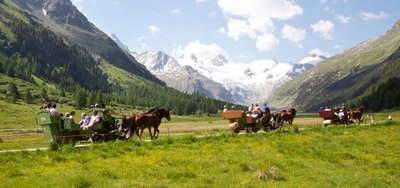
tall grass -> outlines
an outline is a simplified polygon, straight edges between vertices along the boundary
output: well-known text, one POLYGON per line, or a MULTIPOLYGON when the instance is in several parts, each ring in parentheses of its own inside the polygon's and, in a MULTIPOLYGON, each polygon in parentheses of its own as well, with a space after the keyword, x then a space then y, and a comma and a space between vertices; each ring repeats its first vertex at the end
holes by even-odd
POLYGON ((190 135, 178 138, 165 137, 151 142, 146 142, 135 140, 112 142, 92 145, 88 148, 76 148, 67 145, 60 148, 56 151, 46 151, 10 153, 0 153, 0 187, 17 187, 22 186, 43 187, 47 186, 56 187, 157 187, 310 187, 399 187, 400 165, 398 161, 400 148, 399 122, 392 121, 372 126, 359 126, 318 128, 302 130, 297 132, 274 132, 266 134, 249 134, 241 135, 223 134, 219 136, 197 137, 190 135))

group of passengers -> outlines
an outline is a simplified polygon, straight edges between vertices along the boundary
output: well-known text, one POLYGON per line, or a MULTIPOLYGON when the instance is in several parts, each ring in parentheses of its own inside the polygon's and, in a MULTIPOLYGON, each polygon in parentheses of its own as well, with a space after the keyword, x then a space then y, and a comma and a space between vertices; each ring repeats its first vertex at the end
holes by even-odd
MULTIPOLYGON (((227 104, 226 106, 225 104, 224 107, 223 112, 225 112, 229 111, 228 108, 227 104)), ((233 104, 233 106, 231 106, 231 110, 236 110, 236 108, 233 104)))
MULTIPOLYGON (((261 119, 264 115, 263 111, 268 112, 270 112, 270 110, 266 103, 263 103, 265 104, 261 107, 260 108, 258 104, 251 104, 246 112, 246 114, 248 117, 252 117, 257 119, 257 122, 261 120, 261 119)), ((224 105, 224 109, 223 112, 227 112, 228 110, 228 106, 226 105, 224 105)), ((231 110, 236 110, 236 107, 232 105, 231 110)))
MULTIPOLYGON (((333 111, 334 117, 334 119, 340 119, 338 120, 343 121, 349 118, 347 114, 347 109, 345 104, 343 103, 341 107, 340 108, 336 108, 332 109, 330 106, 326 106, 324 110, 327 111, 333 111)), ((321 106, 320 110, 323 110, 321 106)))
POLYGON ((270 112, 270 110, 266 103, 263 103, 265 104, 261 107, 260 108, 258 104, 251 104, 248 109, 247 114, 247 116, 250 116, 257 119, 257 122, 261 120, 261 119, 264 115, 263 111, 268 112, 270 112))
MULTIPOLYGON (((44 109, 49 110, 49 114, 52 116, 60 116, 62 119, 62 127, 64 127, 63 125, 65 120, 69 120, 70 123, 74 123, 75 125, 74 115, 75 117, 75 111, 67 112, 66 112, 65 117, 64 119, 64 115, 58 111, 57 106, 56 104, 47 104, 47 103, 40 109, 44 109)), ((94 109, 93 113, 94 114, 90 117, 85 114, 87 113, 82 113, 81 116, 82 118, 79 123, 82 130, 88 130, 92 128, 94 124, 94 123, 99 122, 101 118, 98 115, 98 111, 94 109)), ((99 108, 103 108, 103 113, 106 109, 104 104, 100 105, 96 104, 95 105, 91 105, 91 107, 99 108)))

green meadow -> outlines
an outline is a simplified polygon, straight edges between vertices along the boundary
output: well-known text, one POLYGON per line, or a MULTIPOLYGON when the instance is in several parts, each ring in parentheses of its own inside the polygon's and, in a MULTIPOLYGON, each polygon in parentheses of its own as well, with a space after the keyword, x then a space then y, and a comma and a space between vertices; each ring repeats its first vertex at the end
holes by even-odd
POLYGON ((44 151, 4 153, 0 153, 0 187, 7 187, 186 187, 399 187, 400 163, 398 159, 400 154, 400 139, 398 122, 393 121, 371 126, 359 126, 316 128, 299 131, 287 131, 266 133, 210 136, 200 137, 189 135, 178 137, 166 137, 149 142, 134 140, 94 144, 87 148, 75 148, 68 144, 55 151, 44 151))
MULTIPOLYGON (((82 148, 66 145, 53 150, 39 151, 1 152, 5 150, 48 147, 47 143, 43 141, 40 127, 35 124, 34 116, 38 106, 17 105, 1 102, 0 115, 7 117, 0 120, 0 136, 3 140, 0 145, 0 187, 399 187, 400 168, 399 159, 400 155, 399 114, 397 110, 365 115, 374 115, 376 123, 372 124, 367 117, 362 125, 334 126, 323 127, 321 119, 315 114, 299 114, 294 121, 295 130, 266 132, 233 135, 228 128, 227 121, 216 115, 208 117, 186 117, 172 116, 172 121, 163 120, 160 128, 161 134, 158 140, 149 141, 149 135, 146 129, 141 141, 134 137, 129 140, 95 144, 82 148), (393 117, 394 121, 386 121, 389 114, 393 117)), ((73 110, 67 106, 60 106, 60 111, 65 112, 73 110)), ((132 112, 119 110, 117 116, 132 112)))

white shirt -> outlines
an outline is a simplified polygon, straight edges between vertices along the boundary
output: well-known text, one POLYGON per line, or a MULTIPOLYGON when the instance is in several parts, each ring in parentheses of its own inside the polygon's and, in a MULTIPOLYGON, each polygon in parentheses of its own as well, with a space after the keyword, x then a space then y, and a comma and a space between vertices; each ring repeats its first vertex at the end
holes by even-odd
POLYGON ((57 109, 55 108, 51 108, 50 111, 50 115, 53 116, 57 116, 59 113, 57 109))
POLYGON ((338 114, 339 118, 345 117, 344 116, 344 112, 340 111, 342 112, 339 112, 339 116, 338 114))

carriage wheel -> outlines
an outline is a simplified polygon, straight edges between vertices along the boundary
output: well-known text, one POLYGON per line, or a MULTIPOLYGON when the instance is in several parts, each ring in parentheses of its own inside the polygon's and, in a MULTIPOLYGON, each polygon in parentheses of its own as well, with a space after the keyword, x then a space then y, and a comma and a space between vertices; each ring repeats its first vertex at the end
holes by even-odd
POLYGON ((103 137, 99 135, 98 136, 94 136, 92 137, 92 141, 95 143, 101 143, 103 141, 103 137))
POLYGON ((234 131, 233 129, 233 133, 238 134, 239 134, 240 130, 239 129, 235 129, 234 131))
POLYGON ((246 133, 251 133, 252 132, 252 128, 250 127, 246 127, 245 129, 246 133))
POLYGON ((257 133, 259 130, 259 128, 254 128, 253 131, 255 133, 257 133))

